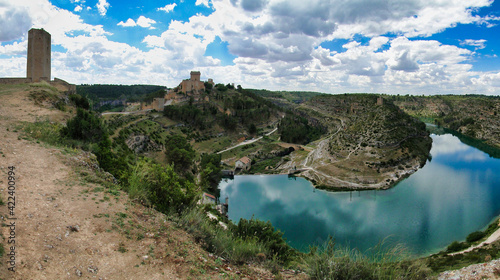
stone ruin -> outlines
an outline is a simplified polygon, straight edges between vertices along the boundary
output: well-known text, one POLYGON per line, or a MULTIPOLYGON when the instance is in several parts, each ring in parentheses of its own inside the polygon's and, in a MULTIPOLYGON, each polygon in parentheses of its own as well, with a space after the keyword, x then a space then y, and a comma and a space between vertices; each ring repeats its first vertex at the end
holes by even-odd
POLYGON ((51 35, 43 29, 37 29, 33 28, 28 31, 27 65, 25 78, 0 78, 0 84, 13 84, 36 83, 45 81, 56 88, 61 91, 72 93, 76 93, 76 85, 70 84, 61 79, 55 78, 51 82, 51 35))

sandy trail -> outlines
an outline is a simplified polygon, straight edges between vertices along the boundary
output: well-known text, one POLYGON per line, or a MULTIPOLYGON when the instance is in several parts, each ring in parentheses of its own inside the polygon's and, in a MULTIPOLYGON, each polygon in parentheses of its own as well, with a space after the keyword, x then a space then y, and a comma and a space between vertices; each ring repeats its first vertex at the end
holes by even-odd
MULTIPOLYGON (((217 154, 221 154, 225 152, 233 149, 238 147, 246 145, 251 144, 260 140, 264 137, 262 136, 258 137, 258 138, 245 141, 242 142, 238 144, 224 150, 217 152, 217 154)), ((276 128, 271 131, 265 134, 265 136, 268 136, 277 131, 278 128, 276 128)))

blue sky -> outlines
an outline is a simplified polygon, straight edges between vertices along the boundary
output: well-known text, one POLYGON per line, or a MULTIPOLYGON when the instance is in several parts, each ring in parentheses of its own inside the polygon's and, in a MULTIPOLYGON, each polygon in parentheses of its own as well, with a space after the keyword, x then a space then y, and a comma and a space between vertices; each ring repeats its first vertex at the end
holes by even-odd
POLYGON ((500 1, 486 0, 427 1, 423 0, 183 0, 147 1, 116 0, 0 0, 0 76, 14 77, 25 75, 27 31, 31 28, 44 28, 52 34, 52 75, 73 83, 156 84, 174 87, 193 70, 201 71, 203 79, 213 78, 215 82, 240 84, 246 88, 264 88, 272 90, 303 90, 333 93, 356 92, 371 92, 395 94, 500 94, 500 1))

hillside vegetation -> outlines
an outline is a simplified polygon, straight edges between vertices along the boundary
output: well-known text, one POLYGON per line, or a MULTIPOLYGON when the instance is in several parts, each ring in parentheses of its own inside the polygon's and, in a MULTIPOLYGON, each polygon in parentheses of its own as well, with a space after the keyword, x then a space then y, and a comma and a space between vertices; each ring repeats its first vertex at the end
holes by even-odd
POLYGON ((485 143, 496 148, 500 148, 500 118, 499 114, 500 108, 500 97, 472 95, 467 96, 445 95, 440 96, 387 96, 386 98, 393 100, 395 104, 407 113, 411 115, 424 120, 458 132, 470 137, 481 140, 485 143))
POLYGON ((166 88, 164 86, 152 85, 119 85, 97 84, 92 85, 77 85, 77 93, 82 96, 86 97, 97 102, 103 100, 127 100, 131 102, 138 101, 150 94, 166 88))
MULTIPOLYGON (((334 189, 387 188, 424 165, 428 157, 432 142, 426 129, 425 124, 401 111, 388 100, 381 100, 378 105, 378 95, 362 94, 346 94, 342 95, 318 95, 303 103, 293 107, 293 113, 299 116, 303 121, 295 117, 294 126, 291 131, 296 130, 301 137, 288 137, 289 141, 302 144, 317 140, 304 148, 307 152, 300 152, 292 154, 291 160, 280 168, 284 169, 303 170, 302 175, 308 178, 321 188, 334 189), (302 126, 299 124, 308 122, 302 126)), ((272 95, 271 99, 275 99, 276 95, 272 95)))

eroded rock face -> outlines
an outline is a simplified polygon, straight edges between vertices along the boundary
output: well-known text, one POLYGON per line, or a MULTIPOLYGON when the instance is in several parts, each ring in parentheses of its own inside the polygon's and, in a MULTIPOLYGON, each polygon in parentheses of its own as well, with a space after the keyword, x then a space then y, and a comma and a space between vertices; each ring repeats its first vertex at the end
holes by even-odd
POLYGON ((145 135, 131 135, 126 141, 127 146, 136 153, 138 153, 150 151, 159 151, 163 150, 163 147, 150 139, 149 136, 145 135))
POLYGON ((480 264, 471 265, 463 268, 459 270, 450 271, 446 271, 440 274, 438 278, 440 280, 478 279, 500 279, 500 260, 494 260, 489 262, 480 264))

